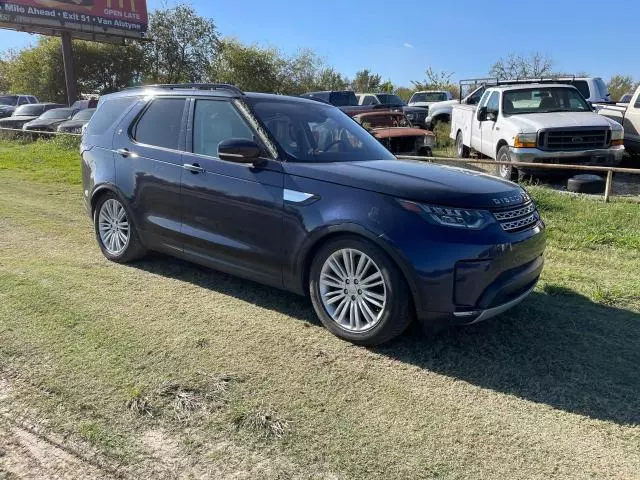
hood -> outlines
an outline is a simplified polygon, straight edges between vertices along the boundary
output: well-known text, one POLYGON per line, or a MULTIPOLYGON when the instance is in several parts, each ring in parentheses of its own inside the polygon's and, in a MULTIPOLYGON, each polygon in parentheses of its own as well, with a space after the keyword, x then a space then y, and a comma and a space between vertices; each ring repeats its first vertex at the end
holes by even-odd
POLYGON ((544 128, 601 127, 611 127, 613 123, 604 117, 594 112, 555 112, 551 113, 540 113, 513 115, 506 118, 523 133, 532 133, 544 128))
POLYGON ((409 104, 409 106, 414 107, 428 108, 432 105, 436 103, 441 103, 439 102, 413 102, 409 104))
POLYGON ((412 112, 415 113, 425 113, 428 111, 424 108, 422 108, 418 106, 403 106, 402 109, 404 113, 412 112))
POLYGON ((68 120, 61 123, 60 123, 59 127, 65 129, 80 128, 89 122, 87 121, 89 120, 68 120))
POLYGON ((455 105, 459 105, 461 103, 457 100, 446 100, 448 101, 435 102, 430 104, 430 107, 429 107, 431 111, 435 110, 437 108, 447 107, 451 107, 455 105))
POLYGON ((0 126, 3 125, 24 124, 37 118, 37 116, 10 116, 12 117, 5 118, 0 120, 0 126))
POLYGON ((27 123, 27 126, 32 127, 51 127, 56 126, 66 121, 66 119, 37 119, 37 118, 27 123))
POLYGON ((387 138, 419 136, 423 136, 434 135, 429 132, 418 128, 402 127, 383 127, 379 128, 374 128, 370 130, 376 138, 387 138))
POLYGON ((407 160, 375 160, 358 162, 312 163, 285 162, 283 166, 286 172, 291 175, 309 178, 376 192, 408 200, 444 206, 485 209, 494 208, 503 198, 508 197, 512 200, 515 195, 521 197, 524 192, 518 185, 486 174, 460 168, 407 160))

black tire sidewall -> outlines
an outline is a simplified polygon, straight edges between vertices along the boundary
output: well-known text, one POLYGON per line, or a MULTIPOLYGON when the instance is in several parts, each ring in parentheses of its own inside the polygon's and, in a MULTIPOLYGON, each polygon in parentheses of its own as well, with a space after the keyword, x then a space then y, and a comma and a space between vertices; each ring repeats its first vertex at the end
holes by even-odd
MULTIPOLYGON (((502 169, 503 165, 497 164, 496 167, 496 175, 505 180, 509 180, 510 181, 514 179, 515 174, 516 170, 511 166, 509 166, 508 174, 506 177, 502 175, 502 169)), ((499 149, 497 157, 497 161, 511 161, 509 151, 509 146, 503 146, 499 149), (506 157, 506 160, 503 160, 503 157, 506 157)))
POLYGON ((406 282, 399 269, 383 250, 372 243, 360 237, 354 236, 343 236, 330 241, 321 247, 317 252, 311 264, 309 280, 309 290, 312 303, 316 313, 324 326, 335 335, 356 344, 371 346, 385 342, 401 334, 411 322, 413 312, 406 282), (369 256, 376 264, 380 270, 386 285, 387 304, 382 317, 375 327, 363 333, 351 332, 342 328, 329 316, 321 300, 319 288, 319 278, 322 267, 326 259, 336 251, 344 248, 350 248, 359 250, 369 256))

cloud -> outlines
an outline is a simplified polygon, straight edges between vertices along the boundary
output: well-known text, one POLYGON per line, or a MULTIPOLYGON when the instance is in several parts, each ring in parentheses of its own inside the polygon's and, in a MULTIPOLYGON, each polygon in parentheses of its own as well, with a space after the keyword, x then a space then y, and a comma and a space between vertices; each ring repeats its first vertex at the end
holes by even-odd
POLYGON ((406 48, 412 49, 415 47, 410 43, 406 42, 402 45, 406 48))

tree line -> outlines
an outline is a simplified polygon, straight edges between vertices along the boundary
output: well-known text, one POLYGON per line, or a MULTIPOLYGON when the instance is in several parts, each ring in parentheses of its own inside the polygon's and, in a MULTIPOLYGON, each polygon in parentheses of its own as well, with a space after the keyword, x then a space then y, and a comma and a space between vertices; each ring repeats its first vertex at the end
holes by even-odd
MULTIPOLYGON (((383 92, 396 93, 406 101, 414 91, 431 89, 448 90, 455 96, 459 94, 457 84, 452 80, 454 72, 440 71, 427 68, 424 79, 412 81, 410 86, 397 86, 368 69, 359 70, 352 78, 348 78, 329 65, 311 49, 303 49, 292 55, 286 55, 277 48, 246 44, 235 38, 221 38, 213 20, 198 15, 190 4, 180 4, 171 8, 160 8, 150 14, 148 35, 152 42, 127 41, 124 45, 103 44, 76 40, 72 43, 79 91, 86 94, 106 94, 130 86, 153 83, 210 82, 233 83, 243 90, 296 95, 309 91, 350 89, 359 92, 383 92)), ((0 57, 0 92, 28 93, 50 101, 65 102, 66 98, 60 39, 52 37, 40 37, 35 46, 18 51, 5 51, 0 57)), ((497 61, 489 70, 489 75, 504 79, 538 77, 554 74, 552 58, 539 53, 528 55, 511 54, 497 61)), ((616 75, 609 82, 611 98, 616 100, 622 95, 631 91, 636 84, 630 76, 616 75)))

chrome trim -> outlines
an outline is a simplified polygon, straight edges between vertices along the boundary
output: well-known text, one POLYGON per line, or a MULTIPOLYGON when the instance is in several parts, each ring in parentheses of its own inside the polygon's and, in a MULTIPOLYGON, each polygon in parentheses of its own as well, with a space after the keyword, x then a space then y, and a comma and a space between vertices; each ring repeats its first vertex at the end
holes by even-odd
POLYGON ((315 197, 314 194, 297 191, 288 189, 283 189, 283 198, 285 202, 300 204, 308 201, 315 197))
POLYGON ((533 291, 535 289, 535 285, 524 293, 516 298, 504 304, 489 309, 470 312, 454 312, 454 316, 458 318, 467 318, 477 314, 478 316, 471 322, 466 325, 474 324, 491 318, 500 314, 516 306, 528 297, 533 291))

